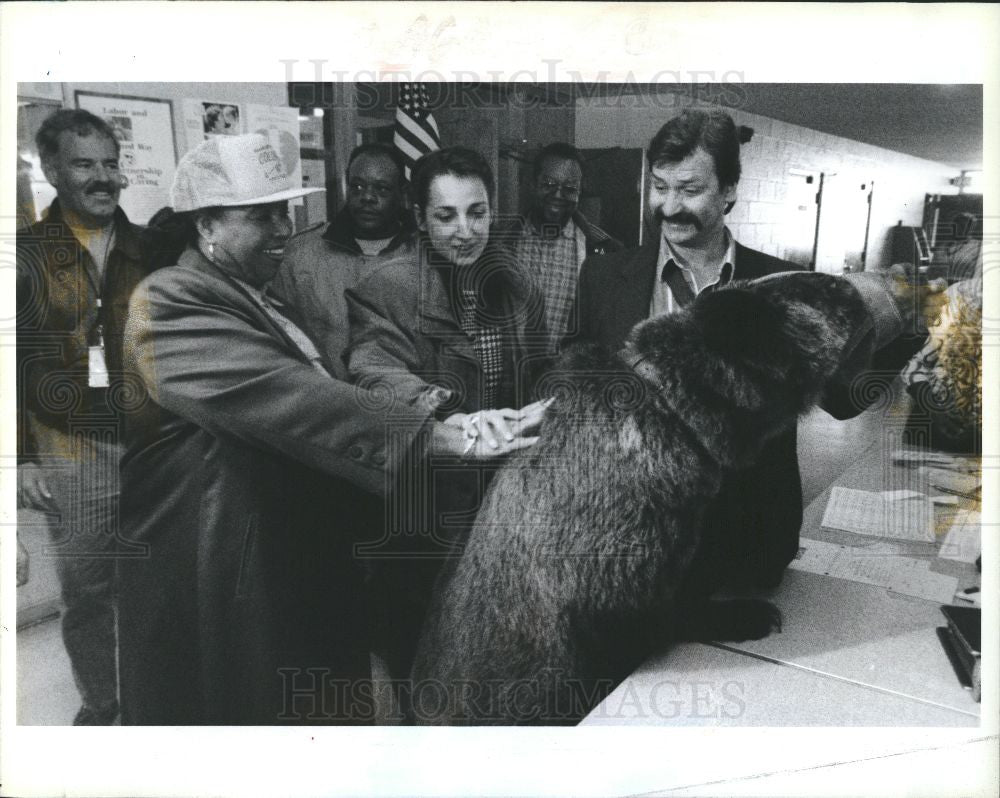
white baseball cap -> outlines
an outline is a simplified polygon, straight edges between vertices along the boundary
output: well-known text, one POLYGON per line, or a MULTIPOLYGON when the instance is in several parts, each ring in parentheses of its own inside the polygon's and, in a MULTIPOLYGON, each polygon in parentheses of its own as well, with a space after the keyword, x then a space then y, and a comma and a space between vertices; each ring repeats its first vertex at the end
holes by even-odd
POLYGON ((176 212, 184 212, 209 207, 265 204, 294 198, 325 190, 321 188, 303 188, 294 186, 278 153, 265 136, 258 134, 235 136, 216 136, 205 141, 183 156, 177 167, 171 191, 171 204, 176 212))

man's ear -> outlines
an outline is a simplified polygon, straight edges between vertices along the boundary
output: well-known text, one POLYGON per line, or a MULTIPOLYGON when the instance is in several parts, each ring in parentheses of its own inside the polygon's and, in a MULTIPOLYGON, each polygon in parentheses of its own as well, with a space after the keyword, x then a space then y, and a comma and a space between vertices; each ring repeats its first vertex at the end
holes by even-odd
POLYGON ((195 219, 195 226, 197 231, 200 236, 211 242, 211 237, 215 227, 215 219, 206 214, 198 214, 195 219))
POLYGON ((737 190, 738 184, 736 183, 724 188, 723 193, 726 203, 724 213, 728 214, 735 204, 737 197, 737 190))
POLYGON ((419 230, 426 233, 426 223, 423 217, 423 212, 421 207, 414 203, 412 209, 414 216, 415 222, 419 230))

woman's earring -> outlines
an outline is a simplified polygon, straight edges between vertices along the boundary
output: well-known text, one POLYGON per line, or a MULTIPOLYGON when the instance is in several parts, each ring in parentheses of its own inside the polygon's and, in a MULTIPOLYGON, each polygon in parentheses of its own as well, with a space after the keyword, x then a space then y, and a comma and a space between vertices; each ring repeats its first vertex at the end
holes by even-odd
POLYGON ((209 241, 208 246, 208 250, 209 258, 210 260, 214 260, 214 243, 209 241))

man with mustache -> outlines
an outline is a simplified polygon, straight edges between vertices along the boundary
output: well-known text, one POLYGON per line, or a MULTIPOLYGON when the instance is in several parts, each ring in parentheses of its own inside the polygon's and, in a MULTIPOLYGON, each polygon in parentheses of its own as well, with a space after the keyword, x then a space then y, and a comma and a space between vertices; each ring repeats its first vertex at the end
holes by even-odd
POLYGON ((146 231, 132 224, 118 205, 124 178, 119 169, 119 144, 107 122, 85 110, 61 109, 43 121, 36 137, 43 173, 58 194, 40 221, 17 232, 16 247, 18 466, 18 493, 20 504, 47 512, 52 540, 46 554, 53 556, 61 586, 63 639, 82 701, 73 725, 111 725, 118 713, 114 587, 114 557, 142 554, 117 527, 118 471, 123 416, 132 387, 122 367, 121 350, 128 299, 133 289, 148 272, 154 246, 146 231))
MULTIPOLYGON (((576 309, 580 332, 572 341, 592 341, 619 349, 631 328, 641 320, 686 306, 698 294, 734 281, 752 279, 800 268, 796 265, 738 244, 726 226, 725 217, 735 203, 740 172, 740 142, 737 128, 728 113, 686 110, 663 125, 649 144, 648 205, 653 233, 640 249, 586 260, 582 269, 576 309)), ((785 567, 796 554, 802 515, 802 499, 796 447, 795 428, 771 441, 753 466, 730 475, 714 505, 707 509, 702 546, 685 593, 690 603, 677 614, 691 627, 679 631, 699 637, 726 639, 733 619, 727 618, 723 606, 704 601, 718 586, 772 588, 780 582, 785 567)), ((860 412, 832 387, 825 408, 842 418, 860 412)))
POLYGON ((545 301, 546 323, 554 350, 567 332, 569 317, 575 295, 581 266, 586 257, 616 252, 623 248, 621 243, 592 223, 578 210, 583 178, 583 159, 575 147, 558 141, 542 148, 533 162, 533 177, 532 206, 527 215, 498 228, 499 239, 510 247, 519 263, 536 282, 545 301))

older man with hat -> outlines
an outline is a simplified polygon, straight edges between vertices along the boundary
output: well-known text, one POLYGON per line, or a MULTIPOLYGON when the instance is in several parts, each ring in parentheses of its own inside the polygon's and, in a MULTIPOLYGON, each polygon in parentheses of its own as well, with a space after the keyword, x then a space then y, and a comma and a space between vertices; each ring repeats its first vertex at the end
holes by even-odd
POLYGON ((126 346, 126 363, 137 372, 149 396, 129 437, 122 473, 122 518, 134 537, 149 545, 148 559, 122 563, 121 664, 123 722, 131 724, 241 724, 362 723, 371 722, 369 646, 362 573, 353 548, 367 517, 366 492, 376 496, 386 482, 385 473, 415 446, 438 445, 460 453, 465 446, 460 430, 428 422, 430 408, 399 408, 382 396, 336 381, 326 353, 319 350, 290 310, 267 293, 291 232, 286 201, 314 190, 294 187, 277 153, 261 135, 211 138, 187 154, 176 168, 172 203, 187 225, 189 241, 176 266, 158 271, 138 287, 131 303, 126 346))

